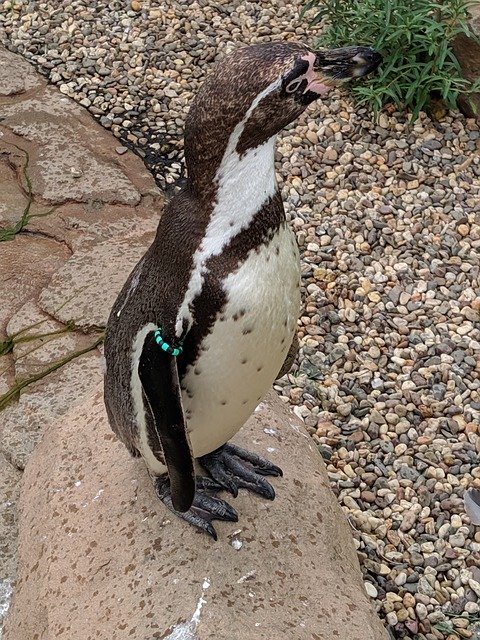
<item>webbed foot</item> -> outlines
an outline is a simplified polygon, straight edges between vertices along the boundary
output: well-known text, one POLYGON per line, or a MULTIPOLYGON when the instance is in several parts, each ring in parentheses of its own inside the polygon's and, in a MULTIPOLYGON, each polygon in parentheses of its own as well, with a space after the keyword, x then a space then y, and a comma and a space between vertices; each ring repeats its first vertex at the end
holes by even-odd
POLYGON ((178 516, 194 526, 203 530, 217 541, 217 534, 215 529, 212 524, 212 520, 219 520, 237 522, 238 518, 237 512, 225 501, 214 496, 224 487, 210 478, 202 477, 196 477, 196 490, 192 506, 188 511, 182 512, 175 510, 173 506, 169 478, 164 476, 155 478, 154 484, 157 495, 167 508, 178 516))
POLYGON ((233 444, 227 443, 218 449, 200 458, 199 462, 210 474, 214 480, 235 497, 237 496, 239 488, 245 488, 270 500, 274 500, 275 494, 274 488, 263 476, 283 476, 282 470, 262 457, 233 444))

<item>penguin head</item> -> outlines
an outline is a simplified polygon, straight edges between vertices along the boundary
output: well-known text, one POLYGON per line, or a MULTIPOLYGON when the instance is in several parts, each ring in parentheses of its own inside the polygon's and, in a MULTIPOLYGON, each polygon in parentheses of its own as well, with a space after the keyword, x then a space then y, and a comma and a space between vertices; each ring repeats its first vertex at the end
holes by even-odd
POLYGON ((190 171, 194 163, 211 164, 218 154, 223 155, 233 135, 238 132, 237 151, 240 155, 247 150, 261 145, 298 117, 309 103, 325 96, 331 88, 352 78, 365 75, 377 68, 381 61, 381 55, 367 47, 355 46, 336 49, 312 51, 303 44, 290 42, 274 42, 254 45, 235 50, 220 61, 209 75, 192 103, 186 122, 185 135, 185 157, 190 171))

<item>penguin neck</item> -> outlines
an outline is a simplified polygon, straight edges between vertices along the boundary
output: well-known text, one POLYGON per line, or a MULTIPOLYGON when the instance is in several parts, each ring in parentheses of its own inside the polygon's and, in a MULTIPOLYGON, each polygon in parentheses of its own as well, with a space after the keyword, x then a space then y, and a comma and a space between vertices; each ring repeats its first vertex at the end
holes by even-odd
POLYGON ((186 124, 185 137, 185 157, 190 190, 198 198, 204 201, 214 200, 217 205, 226 198, 243 200, 251 196, 266 194, 273 196, 277 189, 274 165, 274 156, 276 137, 276 132, 265 140, 265 131, 258 127, 252 127, 255 111, 265 97, 278 87, 281 80, 277 79, 255 97, 241 119, 237 120, 232 129, 226 126, 228 122, 235 121, 236 113, 227 115, 223 122, 216 111, 205 107, 201 99, 193 105, 186 124))
MULTIPOLYGON (((214 173, 212 199, 203 210, 208 212, 208 216, 202 219, 203 233, 194 253, 187 290, 178 312, 176 326, 176 336, 180 336, 184 330, 184 320, 192 324, 191 305, 202 289, 204 278, 213 259, 221 254, 232 254, 238 262, 246 257, 251 250, 265 243, 272 231, 280 226, 285 219, 282 202, 276 182, 274 162, 275 135, 265 142, 253 148, 248 148, 242 153, 237 152, 236 145, 229 144, 214 173)), ((189 191, 196 187, 200 185, 190 184, 189 191)), ((197 211, 195 215, 203 215, 197 211)))
MULTIPOLYGON (((237 151, 236 136, 232 135, 226 150, 216 169, 213 180, 213 189, 214 197, 210 208, 204 243, 209 245, 208 253, 218 254, 225 245, 241 231, 249 226, 256 214, 274 197, 278 190, 275 173, 274 156, 276 136, 272 137, 262 144, 253 148, 247 148, 242 154, 237 151)), ((195 190, 196 185, 194 183, 189 186, 195 190)), ((264 220, 267 225, 270 221, 264 220)))
POLYGON ((212 140, 208 136, 203 145, 197 138, 194 158, 186 154, 186 161, 189 189, 192 194, 205 203, 212 202, 214 209, 224 209, 228 218, 232 217, 222 205, 224 203, 231 208, 232 215, 241 214, 242 203, 261 200, 262 202, 275 193, 277 186, 275 175, 274 159, 276 135, 272 136, 261 144, 249 147, 241 141, 246 119, 236 125, 232 133, 224 143, 217 146, 212 144, 212 140))

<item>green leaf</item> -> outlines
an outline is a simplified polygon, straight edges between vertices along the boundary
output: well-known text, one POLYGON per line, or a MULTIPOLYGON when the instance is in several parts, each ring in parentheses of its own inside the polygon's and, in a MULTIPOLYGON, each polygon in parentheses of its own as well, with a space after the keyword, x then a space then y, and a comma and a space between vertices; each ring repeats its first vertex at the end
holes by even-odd
POLYGON ((326 22, 327 28, 321 38, 323 46, 345 46, 356 42, 373 46, 383 54, 384 60, 377 73, 351 85, 350 91, 357 104, 365 104, 377 112, 384 103, 393 100, 399 105, 412 110, 412 119, 415 119, 428 102, 432 91, 437 91, 448 106, 453 106, 459 92, 466 93, 470 86, 462 76, 459 64, 453 52, 452 43, 456 34, 461 32, 469 34, 468 11, 478 0, 420 0, 310 0, 305 3, 305 11, 319 7, 314 20, 326 22))
POLYGON ((327 9, 322 9, 318 11, 314 17, 310 22, 310 26, 314 26, 322 21, 325 16, 326 16, 328 12, 327 9))

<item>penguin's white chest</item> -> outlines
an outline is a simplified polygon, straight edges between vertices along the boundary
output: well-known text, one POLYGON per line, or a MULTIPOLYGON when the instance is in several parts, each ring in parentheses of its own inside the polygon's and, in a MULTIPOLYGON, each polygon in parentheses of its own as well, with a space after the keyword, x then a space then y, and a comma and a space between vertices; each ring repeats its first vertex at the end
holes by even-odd
POLYGON ((236 433, 253 411, 276 377, 284 362, 293 338, 300 309, 300 267, 297 247, 294 236, 287 226, 282 226, 270 242, 251 252, 245 262, 222 282, 228 302, 218 315, 210 333, 204 338, 198 360, 187 371, 182 381, 183 392, 182 397, 194 456, 198 457, 210 452, 222 445, 236 433))

